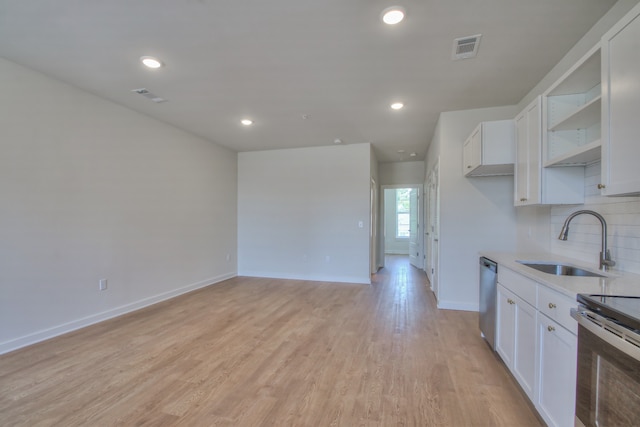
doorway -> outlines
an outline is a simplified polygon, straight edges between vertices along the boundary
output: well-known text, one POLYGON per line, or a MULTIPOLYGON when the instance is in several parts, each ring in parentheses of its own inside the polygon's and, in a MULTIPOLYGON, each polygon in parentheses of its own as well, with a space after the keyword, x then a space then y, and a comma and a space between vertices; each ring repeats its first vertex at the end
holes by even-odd
POLYGON ((423 269, 423 260, 422 239, 420 215, 422 210, 420 205, 421 201, 422 185, 408 185, 406 186, 383 186, 382 198, 383 234, 383 254, 388 255, 407 255, 411 264, 419 269, 423 269))
POLYGON ((426 251, 425 262, 425 269, 433 292, 438 300, 439 288, 439 226, 440 202, 439 179, 439 159, 431 170, 427 173, 428 177, 426 183, 426 207, 427 205, 426 226, 424 232, 424 246, 426 251))

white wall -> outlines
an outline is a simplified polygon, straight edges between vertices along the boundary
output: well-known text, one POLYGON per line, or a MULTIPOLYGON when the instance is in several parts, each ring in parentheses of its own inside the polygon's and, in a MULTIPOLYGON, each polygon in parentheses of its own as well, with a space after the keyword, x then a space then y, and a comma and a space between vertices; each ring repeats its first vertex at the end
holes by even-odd
POLYGON ((606 219, 608 227, 608 245, 611 251, 612 258, 616 263, 612 270, 625 271, 640 274, 640 197, 609 197, 601 196, 597 184, 601 182, 600 175, 600 161, 586 168, 585 193, 585 204, 577 206, 555 206, 551 208, 551 225, 549 238, 552 252, 572 257, 597 266, 601 247, 601 226, 599 221, 591 215, 580 215, 571 221, 568 241, 561 241, 557 239, 564 221, 570 213, 583 209, 593 210, 601 214, 606 219))
POLYGON ((524 206, 516 208, 517 227, 516 234, 517 238, 516 248, 518 252, 529 253, 550 252, 550 242, 548 237, 550 232, 550 217, 551 207, 547 205, 542 205, 538 206, 534 205, 532 206, 524 206))
POLYGON ((350 145, 240 153, 238 159, 238 218, 239 224, 238 247, 239 275, 344 282, 370 283, 369 265, 370 171, 370 144, 350 145))
POLYGON ((4 352, 141 307, 166 298, 234 276, 236 272, 236 177, 237 165, 236 154, 204 140, 4 60, 0 59, 0 196, 0 352, 4 352), (108 278, 108 290, 99 292, 97 281, 108 278))
POLYGON ((441 113, 433 140, 429 148, 426 162, 430 168, 440 157, 440 254, 438 298, 438 307, 451 309, 478 310, 478 253, 483 250, 500 251, 511 251, 515 249, 516 239, 516 212, 513 206, 513 176, 465 178, 463 174, 462 155, 464 142, 476 125, 483 121, 514 118, 516 111, 516 106, 510 106, 441 113))
POLYGON ((425 169, 425 165, 424 161, 411 161, 407 162, 397 162, 381 163, 379 166, 379 173, 381 185, 409 185, 422 184, 424 181, 425 169))

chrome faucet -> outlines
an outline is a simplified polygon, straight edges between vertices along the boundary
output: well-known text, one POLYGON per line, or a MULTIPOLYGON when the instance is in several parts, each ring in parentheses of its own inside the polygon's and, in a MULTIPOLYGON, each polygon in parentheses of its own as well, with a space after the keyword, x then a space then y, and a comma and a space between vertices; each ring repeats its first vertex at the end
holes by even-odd
POLYGON ((567 240, 569 231, 569 224, 574 217, 583 214, 589 214, 594 216, 601 222, 601 228, 602 240, 599 264, 600 270, 607 271, 609 267, 615 266, 616 263, 611 258, 610 252, 607 248, 607 225, 605 219, 599 213, 589 210, 579 210, 569 215, 565 221, 560 233, 558 239, 565 241, 567 240))

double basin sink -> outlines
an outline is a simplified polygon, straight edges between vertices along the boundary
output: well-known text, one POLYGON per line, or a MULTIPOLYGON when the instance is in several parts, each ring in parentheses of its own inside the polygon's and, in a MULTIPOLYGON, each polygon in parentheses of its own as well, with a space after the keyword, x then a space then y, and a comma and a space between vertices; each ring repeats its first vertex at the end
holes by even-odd
POLYGON ((549 262, 550 263, 541 262, 516 261, 519 263, 530 268, 549 274, 561 276, 597 277, 607 277, 604 275, 597 273, 577 267, 565 264, 549 262))

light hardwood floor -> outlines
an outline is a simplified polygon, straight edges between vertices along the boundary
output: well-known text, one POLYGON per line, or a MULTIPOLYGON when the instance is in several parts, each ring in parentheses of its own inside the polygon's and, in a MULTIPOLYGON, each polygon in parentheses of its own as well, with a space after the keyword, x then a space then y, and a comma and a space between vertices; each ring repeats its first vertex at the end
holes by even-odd
POLYGON ((0 426, 7 426, 341 426, 542 426, 502 364, 479 336, 477 313, 437 310, 433 294, 427 289, 425 274, 410 266, 406 257, 387 257, 387 267, 374 276, 373 286, 239 277, 118 318, 108 321, 0 357, 0 426))

